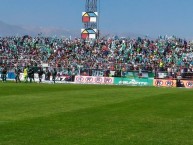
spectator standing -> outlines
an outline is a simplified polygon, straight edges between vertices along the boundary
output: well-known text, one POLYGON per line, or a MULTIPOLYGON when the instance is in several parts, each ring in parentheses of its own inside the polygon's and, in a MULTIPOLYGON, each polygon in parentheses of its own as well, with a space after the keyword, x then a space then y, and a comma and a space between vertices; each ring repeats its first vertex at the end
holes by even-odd
POLYGON ((28 66, 28 73, 27 71, 28 75, 29 80, 30 78, 30 83, 32 83, 32 75, 33 71, 31 66, 28 66))
POLYGON ((20 73, 21 71, 19 67, 17 66, 16 65, 15 72, 15 79, 16 83, 21 82, 20 79, 20 73))
POLYGON ((7 68, 4 64, 2 71, 2 75, 1 73, 2 77, 2 82, 6 82, 7 69, 7 68))
POLYGON ((52 72, 52 79, 54 83, 55 85, 55 83, 57 72, 55 67, 52 72))
POLYGON ((2 79, 2 67, 0 65, 0 77, 1 75, 0 79, 2 79))
POLYGON ((45 74, 45 80, 50 81, 51 72, 50 72, 48 68, 47 67, 45 74))
POLYGON ((35 72, 34 71, 35 67, 33 65, 31 68, 31 78, 33 81, 34 83, 35 81, 34 74, 35 72))
POLYGON ((28 80, 28 67, 25 67, 24 70, 24 80, 27 84, 28 80))
POLYGON ((42 77, 44 73, 43 69, 44 68, 40 67, 38 72, 39 82, 40 84, 42 81, 42 77))

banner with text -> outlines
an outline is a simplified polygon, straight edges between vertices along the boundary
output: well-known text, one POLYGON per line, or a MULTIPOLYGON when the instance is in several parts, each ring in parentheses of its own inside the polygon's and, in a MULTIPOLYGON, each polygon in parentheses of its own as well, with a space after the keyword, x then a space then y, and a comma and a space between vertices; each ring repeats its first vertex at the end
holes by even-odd
POLYGON ((113 84, 114 80, 114 78, 112 77, 101 77, 87 76, 75 76, 75 83, 91 84, 113 84))
POLYGON ((138 78, 133 79, 127 78, 114 78, 114 84, 117 85, 123 85, 138 86, 153 86, 153 79, 145 78, 140 78, 142 79, 138 78))
POLYGON ((182 82, 184 86, 186 88, 193 88, 193 80, 181 80, 181 84, 182 82))
POLYGON ((154 79, 153 85, 157 87, 176 87, 176 80, 172 80, 160 79, 154 79))

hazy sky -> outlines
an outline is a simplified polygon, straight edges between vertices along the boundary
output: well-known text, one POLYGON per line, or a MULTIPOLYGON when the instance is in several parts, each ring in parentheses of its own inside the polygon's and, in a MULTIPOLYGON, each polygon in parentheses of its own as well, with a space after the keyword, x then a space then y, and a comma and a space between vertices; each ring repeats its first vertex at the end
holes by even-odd
MULTIPOLYGON (((100 27, 102 31, 111 32, 128 32, 147 35, 154 37, 160 35, 175 35, 186 38, 193 38, 193 0, 101 0, 100 8, 101 13, 100 18, 100 27)), ((33 26, 60 27, 71 30, 80 30, 83 26, 81 22, 81 15, 85 8, 85 0, 0 0, 0 20, 7 23, 11 24, 29 26, 33 26)))

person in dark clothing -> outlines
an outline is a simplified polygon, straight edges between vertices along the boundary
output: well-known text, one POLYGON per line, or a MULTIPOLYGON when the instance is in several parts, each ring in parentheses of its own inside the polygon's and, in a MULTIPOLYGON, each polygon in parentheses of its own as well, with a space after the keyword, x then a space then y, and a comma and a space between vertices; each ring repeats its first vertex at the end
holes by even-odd
POLYGON ((51 72, 50 72, 48 68, 47 67, 45 74, 45 80, 50 81, 51 72))
POLYGON ((28 75, 29 80, 30 78, 30 83, 32 83, 32 71, 33 73, 32 67, 28 66, 28 73, 27 71, 28 75))
POLYGON ((6 82, 7 69, 7 67, 5 65, 2 70, 2 77, 1 75, 2 79, 2 82, 6 82))
POLYGON ((55 81, 57 73, 56 68, 54 68, 54 70, 52 72, 52 79, 55 85, 55 81))
POLYGON ((34 73, 34 67, 31 67, 31 78, 33 81, 34 82, 35 82, 34 73))
POLYGON ((42 81, 42 77, 44 73, 43 69, 40 67, 39 71, 38 71, 39 83, 43 82, 42 81))
POLYGON ((15 79, 16 83, 21 82, 20 79, 20 75, 21 71, 19 67, 17 66, 15 69, 15 79))

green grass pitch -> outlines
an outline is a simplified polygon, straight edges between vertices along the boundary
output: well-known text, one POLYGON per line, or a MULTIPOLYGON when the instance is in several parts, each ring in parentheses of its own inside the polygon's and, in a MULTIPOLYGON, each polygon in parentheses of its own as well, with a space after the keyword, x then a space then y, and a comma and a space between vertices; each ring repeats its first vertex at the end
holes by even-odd
POLYGON ((193 90, 189 89, 166 88, 115 86, 87 85, 37 84, 30 84, 0 83, 0 145, 193 145, 193 90))

